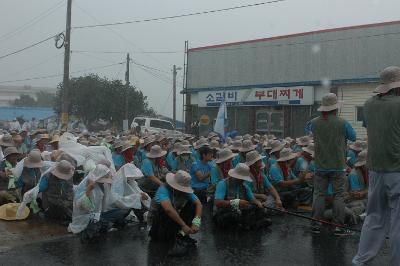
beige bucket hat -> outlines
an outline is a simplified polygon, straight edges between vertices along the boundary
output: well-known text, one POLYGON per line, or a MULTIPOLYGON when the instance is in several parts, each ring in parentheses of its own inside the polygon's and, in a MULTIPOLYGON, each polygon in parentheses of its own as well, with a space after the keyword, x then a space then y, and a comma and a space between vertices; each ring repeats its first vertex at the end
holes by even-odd
POLYGON ((303 147, 302 150, 308 153, 313 157, 314 157, 315 153, 315 145, 312 143, 310 143, 307 147, 303 147))
POLYGON ((60 136, 58 135, 53 135, 53 136, 50 142, 48 143, 51 144, 57 142, 61 141, 60 140, 60 136))
POLYGON ((288 144, 292 144, 294 140, 295 139, 290 138, 292 137, 287 137, 283 140, 288 144))
POLYGON ((303 136, 301 137, 296 139, 296 144, 302 146, 308 146, 310 143, 310 138, 307 136, 303 136))
POLYGON ((209 146, 209 144, 207 140, 208 139, 202 138, 201 138, 196 142, 194 143, 194 147, 195 149, 199 149, 204 146, 209 146))
POLYGON ((246 139, 245 141, 244 139, 242 146, 239 150, 241 152, 248 152, 256 149, 257 146, 253 144, 253 143, 250 139, 246 139))
POLYGON ((181 145, 179 151, 178 150, 177 155, 188 154, 192 154, 191 149, 192 148, 188 145, 181 145))
POLYGON ((281 151, 285 146, 285 143, 282 143, 278 140, 273 140, 272 142, 271 140, 270 146, 271 144, 271 149, 270 154, 274 153, 275 152, 281 151))
POLYGON ((127 151, 127 150, 132 148, 132 145, 128 142, 127 142, 123 143, 123 144, 121 152, 127 151))
POLYGON ((113 144, 113 148, 115 149, 122 148, 124 144, 122 141, 117 141, 113 144))
POLYGON ((225 149, 221 149, 217 154, 217 159, 215 161, 216 164, 222 163, 228 160, 232 159, 238 155, 237 153, 233 153, 229 148, 223 148, 225 149))
POLYGON ((58 162, 51 172, 52 174, 58 178, 65 180, 67 180, 71 179, 74 174, 75 169, 71 163, 65 160, 60 160, 62 161, 58 162))
POLYGON ((146 154, 147 158, 155 159, 158 158, 165 156, 167 152, 163 150, 162 149, 159 145, 154 145, 153 147, 152 145, 150 152, 149 152, 146 154))
POLYGON ((256 151, 251 151, 246 154, 246 165, 250 167, 250 166, 254 164, 258 161, 263 159, 267 157, 263 156, 262 156, 256 151))
POLYGON ((266 150, 271 150, 272 149, 271 142, 272 141, 268 141, 268 140, 264 142, 263 145, 263 149, 266 150))
POLYGON ((194 192, 192 188, 191 187, 191 178, 190 174, 185 171, 180 170, 175 173, 177 174, 169 173, 166 176, 166 181, 168 185, 177 190, 186 193, 192 193, 194 192))
POLYGON ((0 219, 8 221, 23 220, 27 218, 28 218, 30 211, 28 207, 25 207, 22 211, 22 215, 21 213, 20 217, 17 217, 17 213, 19 206, 20 208, 20 203, 9 203, 1 206, 0 207, 0 219))
POLYGON ((41 152, 39 150, 35 149, 30 152, 29 153, 27 157, 24 161, 24 167, 31 168, 42 168, 44 164, 41 156, 41 152))
POLYGON ((233 141, 232 145, 231 145, 228 147, 232 150, 239 151, 242 147, 242 141, 240 140, 237 140, 233 141))
POLYGON ((336 94, 332 93, 327 93, 329 94, 325 94, 322 98, 322 103, 320 107, 317 110, 321 112, 327 112, 335 110, 340 108, 341 106, 341 102, 339 102, 336 94))
POLYGON ((239 163, 234 169, 229 170, 228 175, 234 178, 246 181, 253 182, 253 181, 250 176, 250 171, 249 166, 243 163, 239 163))
POLYGON ((349 145, 349 148, 356 151, 362 151, 363 149, 363 145, 362 141, 356 140, 353 144, 349 145))
POLYGON ((356 167, 360 167, 366 165, 367 161, 367 150, 362 150, 364 151, 361 151, 358 155, 356 163, 353 165, 356 167))
POLYGON ((14 147, 7 147, 3 152, 3 154, 5 158, 9 156, 10 155, 14 154, 21 155, 21 153, 14 147))
POLYGON ((236 141, 240 141, 238 140, 242 141, 243 139, 243 137, 241 136, 235 136, 233 140, 236 141))
POLYGON ((400 86, 400 67, 396 66, 390 66, 386 68, 380 73, 380 79, 381 85, 380 85, 373 91, 376 93, 387 93, 391 90, 395 88, 399 88, 400 86))
POLYGON ((178 153, 180 149, 180 147, 183 145, 179 142, 178 142, 174 144, 173 147, 172 152, 178 153))
POLYGON ((292 150, 288 148, 284 148, 284 149, 280 151, 280 158, 276 161, 281 162, 285 162, 296 158, 297 156, 297 154, 292 151, 292 150))
POLYGON ((8 135, 4 135, 0 140, 0 146, 8 147, 12 147, 15 146, 14 142, 11 135, 7 134, 8 135))
POLYGON ((213 139, 210 143, 210 148, 218 150, 220 149, 220 143, 218 141, 214 140, 213 139))
POLYGON ((154 136, 150 136, 144 139, 143 147, 146 147, 151 144, 155 142, 156 142, 156 140, 154 136))
POLYGON ((249 134, 245 134, 243 137, 243 140, 251 140, 252 138, 253 137, 249 134))

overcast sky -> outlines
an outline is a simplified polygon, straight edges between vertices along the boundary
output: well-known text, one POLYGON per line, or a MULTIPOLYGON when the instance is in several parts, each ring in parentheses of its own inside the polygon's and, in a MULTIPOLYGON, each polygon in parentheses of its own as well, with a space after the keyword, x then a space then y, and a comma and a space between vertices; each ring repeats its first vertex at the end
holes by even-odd
MULTIPOLYGON (((330 28, 399 20, 400 0, 287 0, 283 2, 220 13, 203 15, 156 22, 149 22, 99 28, 77 29, 72 31, 71 51, 120 51, 120 54, 90 53, 71 53, 71 72, 79 70, 107 65, 124 61, 126 57, 125 52, 130 52, 134 61, 152 68, 149 73, 133 63, 131 70, 131 82, 147 95, 151 106, 161 114, 172 116, 172 65, 183 66, 184 41, 188 39, 190 47, 195 47, 296 33, 330 28), (175 52, 173 53, 147 53, 145 52, 175 52)), ((261 0, 149 0, 145 1, 129 0, 73 0, 72 19, 73 26, 134 20, 175 15, 261 2, 261 0)), ((46 38, 65 29, 66 0, 0 0, 0 56, 46 38), (27 29, 14 31, 52 7, 56 7, 27 29)), ((63 49, 57 51, 52 40, 21 53, 0 60, 0 81, 0 85, 24 85, 56 87, 63 77, 20 82, 1 83, 7 80, 15 80, 63 73, 63 49)), ((93 71, 102 76, 110 78, 124 79, 125 65, 118 65, 93 71)), ((178 94, 178 119, 182 118, 182 97, 178 94)), ((178 88, 182 88, 182 72, 178 76, 178 88)), ((85 73, 71 74, 77 76, 85 73)))

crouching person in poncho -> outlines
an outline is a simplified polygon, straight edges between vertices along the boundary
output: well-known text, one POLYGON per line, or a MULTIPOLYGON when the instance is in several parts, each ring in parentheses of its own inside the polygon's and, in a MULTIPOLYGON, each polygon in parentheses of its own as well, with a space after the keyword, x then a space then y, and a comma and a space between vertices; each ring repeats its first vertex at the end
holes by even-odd
POLYGON ((220 181, 217 185, 215 195, 215 206, 214 221, 218 227, 226 229, 256 229, 268 226, 272 223, 267 217, 267 213, 260 201, 256 199, 251 189, 247 183, 252 181, 250 170, 246 164, 240 163, 228 172, 229 178, 220 181))
POLYGON ((67 229, 74 234, 81 233, 81 241, 85 243, 96 239, 102 233, 106 232, 113 227, 121 228, 126 224, 125 217, 129 214, 130 210, 128 209, 111 209, 111 204, 113 201, 113 197, 111 191, 111 185, 112 181, 111 174, 111 170, 106 166, 102 164, 98 164, 82 181, 75 190, 72 222, 67 229))
POLYGON ((159 186, 151 207, 151 229, 149 233, 153 241, 161 241, 174 243, 173 248, 169 251, 169 255, 174 256, 185 255, 190 249, 195 246, 196 241, 188 236, 192 234, 196 234, 199 230, 201 224, 202 206, 201 202, 193 192, 191 186, 191 177, 186 171, 179 171, 175 174, 169 173, 166 178, 166 185, 159 186))

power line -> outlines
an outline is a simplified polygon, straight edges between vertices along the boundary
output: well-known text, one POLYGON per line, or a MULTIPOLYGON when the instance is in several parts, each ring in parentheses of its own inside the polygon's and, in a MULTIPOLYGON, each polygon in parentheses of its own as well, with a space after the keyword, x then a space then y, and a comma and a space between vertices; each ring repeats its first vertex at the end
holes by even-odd
MULTIPOLYGON (((125 54, 129 52, 125 51, 99 51, 81 50, 74 50, 70 52, 81 53, 85 53, 104 54, 125 54)), ((145 51, 137 52, 136 50, 135 54, 171 54, 184 53, 184 51, 145 51)))
POLYGON ((91 25, 77 26, 72 28, 79 29, 88 28, 103 27, 120 25, 137 23, 166 20, 175 19, 185 17, 200 15, 215 13, 221 12, 225 12, 240 9, 259 6, 269 4, 270 4, 287 1, 285 0, 276 0, 272 1, 269 1, 256 3, 226 8, 211 10, 197 12, 177 15, 162 17, 145 19, 121 22, 98 24, 91 25))
POLYGON ((158 68, 151 67, 140 63, 133 60, 130 60, 136 65, 141 66, 146 68, 152 70, 159 72, 161 72, 169 75, 170 73, 166 71, 158 69, 158 68))
POLYGON ((17 54, 21 52, 29 49, 39 45, 49 40, 54 38, 54 37, 58 35, 59 34, 54 34, 56 35, 53 35, 45 39, 35 43, 23 48, 18 50, 2 56, 0 56, 0 59, 2 59, 10 56, 13 55, 17 54))
POLYGON ((15 36, 19 33, 20 33, 33 26, 45 18, 52 14, 61 7, 65 5, 65 2, 66 1, 62 0, 56 4, 38 15, 27 22, 11 31, 0 36, 0 41, 5 41, 15 36))
MULTIPOLYGON (((64 76, 62 75, 64 74, 55 74, 51 75, 43 76, 28 78, 15 80, 1 81, 0 80, 0 84, 7 83, 17 82, 26 81, 36 80, 45 79, 64 76)), ((124 64, 126 62, 119 62, 121 63, 117 63, 106 65, 95 67, 83 69, 71 72, 69 73, 72 74, 84 72, 90 71, 94 70, 107 68, 112 66, 124 64)))

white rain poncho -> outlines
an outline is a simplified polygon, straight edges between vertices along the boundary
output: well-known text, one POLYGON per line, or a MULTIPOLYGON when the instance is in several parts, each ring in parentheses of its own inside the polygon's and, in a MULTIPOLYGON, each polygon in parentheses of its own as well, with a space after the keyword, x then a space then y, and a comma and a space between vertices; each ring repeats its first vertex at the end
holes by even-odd
POLYGON ((64 133, 60 138, 59 146, 59 150, 63 151, 73 157, 77 162, 77 166, 84 165, 86 161, 91 160, 97 163, 100 161, 105 159, 109 161, 111 164, 110 168, 113 173, 115 173, 115 167, 113 163, 111 151, 107 148, 102 146, 95 146, 87 147, 81 144, 77 143, 77 138, 70 133, 64 133))
POLYGON ((142 203, 148 208, 150 208, 150 204, 151 202, 150 197, 146 194, 148 198, 147 200, 142 200, 141 196, 143 192, 139 187, 135 179, 143 177, 143 173, 134 164, 128 163, 121 167, 113 179, 111 190, 113 197, 114 201, 110 207, 110 208, 141 209, 142 205, 140 204, 142 203))
POLYGON ((110 206, 113 201, 112 197, 111 188, 111 184, 103 184, 104 191, 97 184, 92 191, 90 197, 86 196, 87 184, 89 180, 90 180, 95 182, 101 178, 110 174, 110 170, 103 165, 97 165, 81 182, 74 191, 73 213, 72 217, 72 221, 68 227, 68 231, 76 234, 81 232, 86 229, 91 220, 99 221, 101 213, 107 210, 107 206, 110 206))

